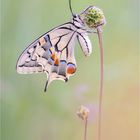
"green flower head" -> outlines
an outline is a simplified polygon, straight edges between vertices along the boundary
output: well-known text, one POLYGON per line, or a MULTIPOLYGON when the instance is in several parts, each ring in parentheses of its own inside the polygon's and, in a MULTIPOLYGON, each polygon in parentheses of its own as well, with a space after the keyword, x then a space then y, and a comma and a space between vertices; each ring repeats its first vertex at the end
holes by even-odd
POLYGON ((99 26, 104 25, 106 23, 104 14, 102 10, 94 6, 89 6, 85 11, 80 14, 80 16, 83 20, 86 25, 90 28, 95 28, 99 26))

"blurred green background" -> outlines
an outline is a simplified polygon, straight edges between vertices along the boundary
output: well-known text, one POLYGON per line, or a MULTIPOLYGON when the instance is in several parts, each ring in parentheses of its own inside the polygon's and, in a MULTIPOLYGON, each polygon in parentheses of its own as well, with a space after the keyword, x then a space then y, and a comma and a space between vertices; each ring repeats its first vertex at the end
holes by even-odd
MULTIPOLYGON (((98 103, 99 99, 99 74, 100 68, 98 40, 96 35, 89 35, 93 45, 93 52, 91 56, 87 58, 85 58, 77 42, 75 48, 75 52, 78 68, 75 76, 71 77, 68 83, 64 83, 60 81, 55 81, 50 85, 47 93, 43 92, 46 76, 45 74, 21 75, 17 74, 15 68, 16 62, 21 52, 35 39, 42 34, 54 27, 71 20, 71 16, 68 5, 68 0, 62 0, 58 1, 54 0, 2 0, 1 5, 1 59, 1 89, 2 93, 0 98, 1 102, 1 136, 2 140, 83 140, 83 123, 76 115, 77 108, 81 105, 89 106, 90 112, 88 127, 88 140, 97 140, 98 103)), ((106 1, 100 0, 72 0, 73 10, 78 13, 86 7, 90 5, 95 5, 103 9, 105 15, 107 20, 107 24, 104 28, 103 38, 104 42, 105 68, 104 93, 103 102, 102 129, 102 140, 138 140, 139 131, 138 127, 139 117, 139 109, 138 102, 140 101, 138 91, 139 87, 138 70, 138 60, 139 56, 138 39, 139 34, 138 15, 138 0, 118 0, 114 1, 110 0, 106 1)))

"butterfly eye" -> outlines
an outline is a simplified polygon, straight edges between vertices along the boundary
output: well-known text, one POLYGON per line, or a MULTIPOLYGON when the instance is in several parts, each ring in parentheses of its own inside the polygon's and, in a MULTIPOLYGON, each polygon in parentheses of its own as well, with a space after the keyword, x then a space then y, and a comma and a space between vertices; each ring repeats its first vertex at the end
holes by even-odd
POLYGON ((78 16, 75 14, 73 14, 73 18, 76 18, 78 16))
POLYGON ((74 74, 76 71, 76 66, 72 63, 68 63, 67 68, 67 74, 74 74))

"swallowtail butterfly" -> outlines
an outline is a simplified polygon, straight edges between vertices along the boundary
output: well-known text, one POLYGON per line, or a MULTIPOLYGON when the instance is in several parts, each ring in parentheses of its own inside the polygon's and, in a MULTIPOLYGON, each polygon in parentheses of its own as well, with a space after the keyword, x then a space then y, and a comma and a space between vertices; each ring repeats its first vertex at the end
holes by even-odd
POLYGON ((78 40, 79 43, 85 56, 89 56, 90 55, 92 51, 92 47, 88 34, 96 32, 98 28, 105 24, 105 18, 103 12, 98 8, 94 6, 90 6, 85 9, 81 14, 73 14, 71 6, 71 3, 69 3, 70 8, 72 15, 72 21, 63 24, 47 32, 41 36, 28 46, 23 52, 20 56, 17 62, 16 69, 18 73, 23 74, 39 73, 42 72, 47 74, 47 80, 44 91, 46 91, 47 88, 50 83, 54 80, 59 80, 68 81, 69 77, 73 75, 76 71, 77 66, 74 54, 75 41, 78 40))

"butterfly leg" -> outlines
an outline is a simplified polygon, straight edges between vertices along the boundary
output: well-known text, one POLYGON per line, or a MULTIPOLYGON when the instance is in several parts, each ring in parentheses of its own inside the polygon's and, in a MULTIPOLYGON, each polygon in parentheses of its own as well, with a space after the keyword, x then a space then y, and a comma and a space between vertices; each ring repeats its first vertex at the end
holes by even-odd
POLYGON ((85 32, 90 33, 97 34, 97 31, 90 31, 88 30, 85 32))

